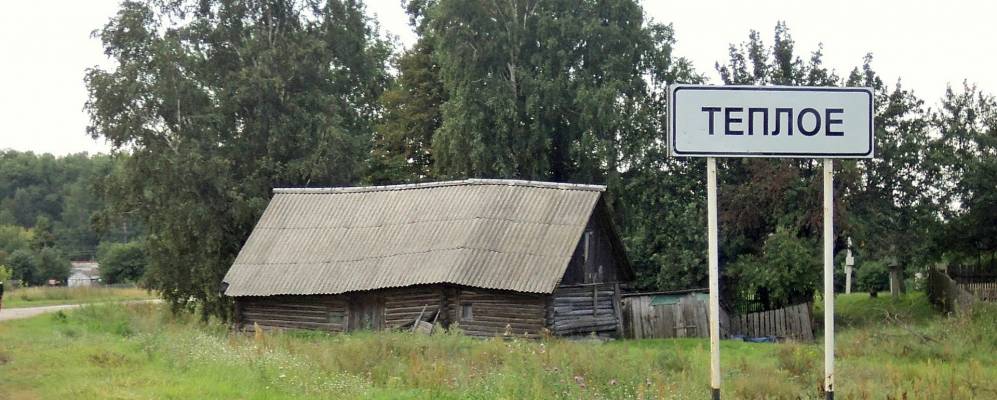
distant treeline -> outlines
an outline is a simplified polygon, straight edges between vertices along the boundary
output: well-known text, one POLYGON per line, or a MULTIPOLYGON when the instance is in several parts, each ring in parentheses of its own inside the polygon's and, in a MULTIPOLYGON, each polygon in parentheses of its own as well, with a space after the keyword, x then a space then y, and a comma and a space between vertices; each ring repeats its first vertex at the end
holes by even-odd
MULTIPOLYGON (((141 233, 140 225, 132 222, 132 218, 119 218, 109 212, 102 189, 103 181, 113 174, 119 158, 103 155, 74 154, 62 157, 7 150, 0 152, 0 265, 10 268, 11 278, 30 284, 43 284, 52 279, 65 284, 69 274, 70 260, 93 260, 121 252, 115 244, 137 238, 141 233)), ((110 274, 104 278, 112 283, 120 278, 116 274, 110 274)), ((137 279, 134 273, 128 278, 137 279)))
MULTIPOLYGON (((385 39, 368 9, 354 1, 270 0, 247 2, 206 1, 126 2, 97 34, 115 66, 87 72, 92 135, 109 140, 123 156, 102 188, 110 215, 132 215, 147 231, 144 248, 150 260, 146 280, 176 306, 201 305, 205 314, 227 315, 228 303, 219 293, 221 279, 277 186, 332 186, 400 183, 476 177, 605 184, 641 288, 665 290, 705 285, 705 163, 665 155, 666 85, 709 81, 680 55, 682 46, 697 46, 692 37, 678 47, 672 26, 649 20, 634 0, 494 2, 490 1, 414 0, 405 4, 419 39, 405 50, 385 39)), ((802 55, 782 22, 766 40, 756 31, 729 47, 729 58, 715 64, 722 84, 873 87, 876 95, 876 160, 839 162, 836 184, 836 249, 853 238, 861 286, 883 285, 884 268, 895 260, 909 275, 939 261, 993 263, 997 223, 997 108, 993 97, 967 85, 924 98, 877 75, 870 55, 842 73, 823 64, 822 50, 802 55)), ((820 281, 820 165, 816 160, 726 159, 720 163, 721 263, 727 295, 776 306, 812 296, 820 281)), ((67 183, 39 188, 37 196, 54 195, 51 210, 14 212, 8 218, 22 226, 35 226, 39 214, 61 223, 79 216, 63 203, 67 183)), ((90 231, 66 239, 74 251, 84 252, 98 241, 90 231)), ((68 232, 86 225, 64 225, 68 232)))

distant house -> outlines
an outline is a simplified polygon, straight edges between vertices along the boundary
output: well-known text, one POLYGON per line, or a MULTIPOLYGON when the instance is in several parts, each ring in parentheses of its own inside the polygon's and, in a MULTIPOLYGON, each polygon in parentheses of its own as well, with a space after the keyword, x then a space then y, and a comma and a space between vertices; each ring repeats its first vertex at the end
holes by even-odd
POLYGON ((224 279, 225 294, 235 299, 237 325, 345 331, 400 328, 418 319, 448 326, 458 324, 466 334, 481 337, 505 334, 534 337, 544 334, 622 336, 620 288, 634 278, 604 198, 604 186, 473 179, 460 181, 390 186, 316 189, 276 189, 273 198, 224 279))
POLYGON ((87 287, 96 285, 100 283, 99 265, 97 262, 91 261, 72 261, 71 266, 70 275, 67 281, 67 287, 87 287))

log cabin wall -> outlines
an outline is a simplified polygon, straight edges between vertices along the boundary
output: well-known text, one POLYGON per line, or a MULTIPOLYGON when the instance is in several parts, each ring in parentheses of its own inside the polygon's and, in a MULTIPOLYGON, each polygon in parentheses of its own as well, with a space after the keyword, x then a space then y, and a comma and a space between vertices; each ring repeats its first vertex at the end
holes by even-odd
POLYGON ((437 285, 431 286, 426 285, 402 288, 381 290, 384 301, 384 329, 396 329, 411 323, 422 314, 421 320, 431 322, 439 309, 442 311, 436 322, 446 324, 447 320, 446 310, 444 306, 445 302, 443 287, 437 285))
POLYGON ((467 336, 490 337, 503 335, 507 332, 514 336, 536 338, 542 336, 546 321, 546 295, 461 287, 455 288, 456 296, 450 308, 450 315, 467 336))
POLYGON ((594 333, 606 337, 620 337, 619 284, 602 284, 561 285, 552 295, 534 294, 446 285, 427 285, 334 295, 247 297, 236 298, 238 324, 243 328, 252 328, 254 323, 266 328, 305 329, 341 332, 372 327, 376 329, 396 329, 411 323, 422 313, 423 321, 431 321, 439 310, 438 323, 446 327, 456 322, 467 336, 482 337, 502 336, 507 332, 514 336, 536 338, 542 336, 546 327, 552 334, 566 336, 582 336, 594 333), (373 316, 369 315, 371 304, 376 306, 373 316))
POLYGON ((267 328, 306 329, 339 332, 345 331, 347 322, 347 300, 345 296, 319 295, 309 295, 307 296, 282 296, 240 297, 236 298, 236 315, 237 327, 244 329, 252 329, 254 324, 267 328))
POLYGON ((622 337, 622 316, 620 308, 620 292, 619 285, 614 283, 603 283, 601 284, 562 285, 554 291, 551 300, 549 317, 551 330, 555 335, 564 336, 580 336, 594 334, 605 337, 622 337))

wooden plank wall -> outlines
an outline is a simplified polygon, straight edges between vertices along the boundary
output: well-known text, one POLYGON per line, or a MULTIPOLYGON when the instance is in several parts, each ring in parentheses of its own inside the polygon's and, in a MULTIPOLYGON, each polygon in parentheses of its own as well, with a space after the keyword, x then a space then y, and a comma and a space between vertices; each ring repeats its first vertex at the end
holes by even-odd
POLYGON ((997 282, 977 282, 975 283, 957 283, 957 286, 962 288, 971 293, 979 300, 993 302, 997 301, 997 282))
POLYGON ((800 341, 814 341, 814 335, 812 323, 812 303, 803 303, 775 310, 731 316, 730 321, 730 334, 751 337, 768 337, 787 338, 800 341))
POLYGON ((621 311, 619 301, 619 285, 611 283, 605 284, 563 285, 556 289, 551 300, 551 306, 553 310, 549 318, 552 332, 556 335, 563 336, 596 334, 601 336, 618 337, 622 332, 621 311))
POLYGON ((491 337, 504 335, 508 331, 512 335, 534 338, 540 337, 545 326, 545 296, 503 291, 480 289, 461 288, 457 292, 457 299, 452 304, 450 314, 466 335, 478 337, 491 337), (469 321, 460 318, 462 304, 470 304, 472 308, 472 317, 469 321))
POLYGON ((236 298, 237 316, 240 328, 251 329, 254 323, 266 328, 308 329, 341 332, 346 329, 346 318, 347 302, 344 296, 270 296, 266 297, 242 297, 236 298))
MULTIPOLYGON (((639 339, 650 338, 703 337, 709 337, 709 330, 708 303, 698 300, 693 295, 683 296, 677 304, 671 304, 651 305, 654 295, 643 295, 641 296, 628 296, 623 298, 624 331, 627 338, 639 339)), ((721 318, 722 325, 726 325, 723 314, 721 318)), ((721 326, 721 332, 726 331, 725 326, 721 326)))

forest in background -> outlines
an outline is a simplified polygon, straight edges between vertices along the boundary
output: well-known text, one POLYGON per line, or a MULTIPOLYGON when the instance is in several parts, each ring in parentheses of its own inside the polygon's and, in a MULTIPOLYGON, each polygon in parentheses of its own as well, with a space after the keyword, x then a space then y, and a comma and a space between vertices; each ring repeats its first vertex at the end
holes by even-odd
POLYGON ((70 261, 91 261, 99 259, 106 265, 102 278, 105 283, 135 282, 141 278, 144 261, 141 248, 141 226, 135 218, 121 218, 107 219, 106 197, 114 195, 102 192, 103 181, 113 174, 121 156, 77 154, 55 157, 49 154, 0 150, 0 266, 7 267, 0 275, 0 281, 14 279, 29 285, 46 284, 49 279, 65 283, 70 273, 70 261))
MULTIPOLYGON (((89 157, 109 170, 87 184, 95 201, 87 225, 62 215, 70 206, 66 182, 38 188, 40 198, 51 194, 62 205, 45 213, 12 211, 9 220, 38 237, 38 214, 66 231, 64 252, 94 251, 109 227, 141 226, 141 250, 148 263, 143 283, 160 291, 175 308, 200 306, 205 315, 227 316, 230 304, 220 293, 221 280, 276 187, 309 187, 404 183, 475 177, 604 184, 642 289, 705 287, 705 162, 668 157, 665 146, 666 86, 672 82, 810 86, 869 86, 876 92, 876 159, 836 162, 836 250, 853 238, 860 289, 885 287, 888 264, 900 264, 908 278, 940 261, 994 267, 997 230, 997 101, 968 83, 939 94, 916 94, 877 75, 871 54, 844 73, 823 64, 822 50, 800 53, 786 24, 779 23, 768 37, 754 30, 730 46, 728 59, 716 62, 717 80, 710 80, 681 56, 672 26, 647 20, 639 4, 632 0, 487 2, 483 1, 415 0, 405 3, 419 40, 407 49, 388 40, 361 2, 262 0, 246 2, 210 1, 124 2, 110 22, 96 32, 115 68, 87 70, 91 136, 111 141, 115 155, 89 157)), ((769 308, 809 298, 820 285, 820 167, 817 160, 725 159, 720 162, 721 285, 730 303, 745 298, 769 308)), ((19 185, 0 194, 7 205, 31 204, 28 187, 17 201, 19 185)), ((109 232, 107 241, 126 241, 109 232)))

